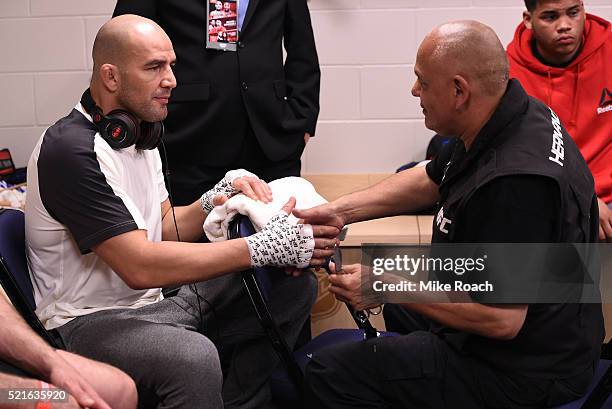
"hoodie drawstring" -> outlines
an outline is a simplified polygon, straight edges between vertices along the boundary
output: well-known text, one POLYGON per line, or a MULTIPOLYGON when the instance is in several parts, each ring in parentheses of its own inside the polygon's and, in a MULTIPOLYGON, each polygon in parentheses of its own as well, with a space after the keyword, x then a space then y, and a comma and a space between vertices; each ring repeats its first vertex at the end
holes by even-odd
POLYGON ((552 97, 554 85, 554 82, 553 82, 550 69, 549 69, 545 72, 547 73, 549 85, 548 90, 548 99, 547 104, 549 107, 552 106, 552 97))
POLYGON ((576 66, 574 86, 574 93, 572 102, 573 106, 572 113, 569 126, 573 128, 576 126, 579 101, 580 81, 579 76, 580 78, 580 73, 581 63, 578 63, 576 66))

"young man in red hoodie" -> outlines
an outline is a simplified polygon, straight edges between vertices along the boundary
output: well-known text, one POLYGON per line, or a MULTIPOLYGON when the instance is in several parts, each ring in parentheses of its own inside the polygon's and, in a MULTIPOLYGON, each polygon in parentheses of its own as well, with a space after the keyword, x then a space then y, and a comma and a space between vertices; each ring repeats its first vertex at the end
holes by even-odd
POLYGON ((514 38, 507 48, 510 64, 510 76, 518 79, 528 93, 549 105, 557 114, 584 156, 595 179, 600 218, 600 240, 612 241, 612 38, 611 23, 599 17, 586 13, 582 0, 524 0, 527 10, 523 14, 523 22, 517 27, 514 38))

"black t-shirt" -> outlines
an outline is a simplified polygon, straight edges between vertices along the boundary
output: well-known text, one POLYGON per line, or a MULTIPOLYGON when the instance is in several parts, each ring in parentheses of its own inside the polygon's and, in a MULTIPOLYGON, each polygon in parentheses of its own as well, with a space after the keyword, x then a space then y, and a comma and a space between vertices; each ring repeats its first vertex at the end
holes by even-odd
POLYGON ((453 159, 456 161, 459 156, 462 155, 465 150, 463 143, 459 138, 452 138, 444 145, 442 147, 438 153, 426 166, 426 170, 429 177, 439 186, 441 183, 445 172, 453 159))
POLYGON ((551 67, 558 68, 566 68, 576 60, 581 53, 584 47, 584 38, 581 42, 578 50, 576 51, 574 55, 569 61, 562 63, 557 64, 547 61, 541 54, 538 49, 537 44, 535 38, 531 41, 531 47, 533 55, 543 64, 551 67))
POLYGON ((464 243, 550 243, 555 242, 559 234, 558 230, 560 213, 560 201, 559 190, 553 180, 542 176, 511 175, 497 178, 477 191, 467 204, 463 218, 457 222, 456 234, 464 243))

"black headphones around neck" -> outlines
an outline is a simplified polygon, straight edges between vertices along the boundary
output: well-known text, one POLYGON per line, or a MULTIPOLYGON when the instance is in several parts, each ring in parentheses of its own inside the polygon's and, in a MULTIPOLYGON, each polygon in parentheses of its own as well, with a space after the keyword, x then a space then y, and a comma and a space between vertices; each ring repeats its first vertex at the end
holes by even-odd
POLYGON ((91 115, 93 123, 98 129, 103 139, 114 149, 122 149, 135 145, 135 148, 140 150, 157 148, 161 142, 164 131, 164 127, 162 122, 149 122, 141 121, 139 126, 137 118, 132 114, 127 111, 118 109, 112 111, 105 115, 92 98, 89 87, 83 94, 80 102, 88 113, 91 115))

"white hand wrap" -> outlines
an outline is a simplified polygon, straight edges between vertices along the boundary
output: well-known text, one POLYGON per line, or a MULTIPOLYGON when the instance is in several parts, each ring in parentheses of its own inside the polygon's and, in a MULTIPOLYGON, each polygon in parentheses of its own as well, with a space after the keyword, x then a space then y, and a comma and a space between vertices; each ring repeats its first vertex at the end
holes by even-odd
POLYGON ((223 179, 217 183, 214 187, 202 195, 200 202, 202 208, 206 213, 210 213, 214 207, 213 200, 216 196, 225 195, 230 197, 240 192, 231 184, 237 179, 246 176, 257 177, 255 174, 243 169, 234 170, 228 171, 223 179))
POLYGON ((268 265, 281 267, 284 266, 295 266, 299 268, 304 268, 308 267, 313 254, 315 244, 312 226, 305 224, 291 224, 287 221, 288 215, 282 212, 271 219, 260 232, 246 238, 251 258, 251 264, 255 267, 259 267, 268 265))

